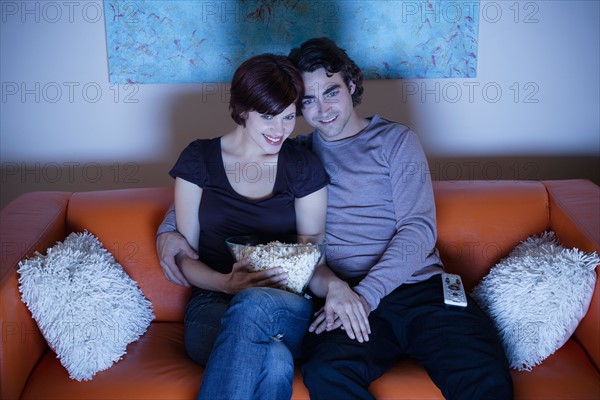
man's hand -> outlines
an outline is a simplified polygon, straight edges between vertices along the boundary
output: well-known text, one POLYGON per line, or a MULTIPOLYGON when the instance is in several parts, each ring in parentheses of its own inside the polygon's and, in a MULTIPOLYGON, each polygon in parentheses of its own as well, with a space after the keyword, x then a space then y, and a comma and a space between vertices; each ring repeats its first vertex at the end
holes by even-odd
POLYGON ((369 340, 370 326, 368 319, 370 308, 364 299, 350 288, 346 282, 340 281, 332 283, 329 288, 326 299, 325 306, 315 314, 315 319, 309 328, 309 331, 319 334, 325 331, 330 331, 342 327, 351 339, 355 339, 362 343, 369 340))
POLYGON ((160 261, 160 264, 167 280, 175 284, 189 287, 190 284, 185 277, 177 265, 175 259, 176 255, 181 253, 193 259, 197 259, 198 255, 189 245, 186 239, 177 231, 167 232, 158 235, 156 243, 158 256, 160 261))

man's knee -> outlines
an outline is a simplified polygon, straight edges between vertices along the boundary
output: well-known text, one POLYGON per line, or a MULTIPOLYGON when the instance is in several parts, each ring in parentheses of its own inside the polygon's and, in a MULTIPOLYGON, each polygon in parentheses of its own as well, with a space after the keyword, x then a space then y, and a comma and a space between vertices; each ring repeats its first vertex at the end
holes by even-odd
POLYGON ((447 388, 443 392, 448 399, 468 399, 477 400, 481 399, 500 400, 509 400, 513 398, 513 390, 512 379, 508 370, 500 368, 489 368, 486 372, 479 373, 475 375, 467 377, 463 376, 457 376, 450 380, 447 388))
POLYGON ((503 360, 500 360, 494 363, 489 363, 486 368, 482 368, 477 380, 479 392, 472 398, 504 399, 508 400, 512 399, 513 389, 512 377, 510 373, 508 365, 503 362, 503 360))
POLYGON ((338 373, 333 369, 332 364, 324 363, 319 360, 316 360, 311 358, 303 363, 301 366, 301 370, 304 382, 309 389, 322 387, 332 381, 330 377, 338 373))
POLYGON ((330 384, 342 381, 344 377, 361 375, 360 371, 356 370, 361 368, 363 364, 356 362, 352 362, 351 357, 337 356, 330 346, 323 345, 318 349, 314 349, 307 354, 303 354, 304 357, 301 368, 305 383, 308 387, 310 385, 319 386, 325 384, 330 384))

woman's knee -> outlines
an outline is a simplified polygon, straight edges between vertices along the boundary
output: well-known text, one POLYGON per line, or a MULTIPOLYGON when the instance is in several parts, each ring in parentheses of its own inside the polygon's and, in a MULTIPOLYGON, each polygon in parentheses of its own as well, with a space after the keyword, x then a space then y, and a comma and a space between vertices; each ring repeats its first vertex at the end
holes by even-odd
POLYGON ((309 301, 303 297, 280 289, 262 287, 260 288, 248 288, 236 294, 232 300, 231 305, 243 304, 245 306, 256 306, 271 309, 277 309, 282 308, 300 313, 301 312, 312 307, 309 301))
POLYGON ((298 319, 308 321, 312 314, 312 304, 306 299, 302 297, 282 290, 271 288, 250 288, 238 293, 232 300, 230 307, 226 315, 227 318, 243 319, 250 323, 270 323, 275 322, 279 319, 284 320, 298 319))
POLYGON ((252 307, 257 307, 272 306, 271 302, 272 303, 270 291, 275 289, 261 288, 248 288, 236 294, 231 301, 230 308, 235 306, 252 307))
POLYGON ((268 346, 264 364, 266 372, 274 372, 281 377, 287 377, 290 382, 293 378, 294 372, 294 359, 288 347, 278 338, 274 337, 268 346))
POLYGON ((282 399, 291 398, 294 375, 294 361, 291 353, 287 347, 277 338, 273 338, 267 347, 267 351, 264 360, 263 367, 260 374, 256 390, 256 398, 265 399, 282 399))

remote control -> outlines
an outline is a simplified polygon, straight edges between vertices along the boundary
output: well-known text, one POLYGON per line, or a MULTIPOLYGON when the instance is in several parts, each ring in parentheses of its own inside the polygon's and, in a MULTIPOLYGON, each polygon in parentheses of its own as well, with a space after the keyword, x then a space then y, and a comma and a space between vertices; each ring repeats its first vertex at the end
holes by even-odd
POLYGON ((447 273, 443 272, 442 275, 442 281, 444 298, 444 302, 447 306, 460 307, 467 307, 467 299, 461 279, 459 275, 447 273))

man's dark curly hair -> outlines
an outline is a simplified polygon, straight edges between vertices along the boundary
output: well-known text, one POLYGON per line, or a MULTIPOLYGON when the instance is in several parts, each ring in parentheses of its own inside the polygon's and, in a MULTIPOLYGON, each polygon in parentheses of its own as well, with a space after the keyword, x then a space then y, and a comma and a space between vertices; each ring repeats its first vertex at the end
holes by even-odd
POLYGON ((288 57, 301 73, 308 72, 313 72, 321 67, 331 74, 340 72, 348 88, 352 81, 356 87, 352 95, 353 107, 361 103, 363 91, 363 75, 361 70, 342 48, 338 47, 336 43, 327 37, 309 39, 301 44, 299 48, 292 49, 288 57))

